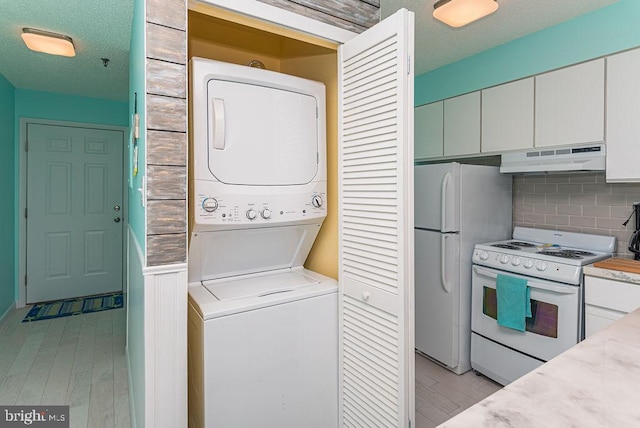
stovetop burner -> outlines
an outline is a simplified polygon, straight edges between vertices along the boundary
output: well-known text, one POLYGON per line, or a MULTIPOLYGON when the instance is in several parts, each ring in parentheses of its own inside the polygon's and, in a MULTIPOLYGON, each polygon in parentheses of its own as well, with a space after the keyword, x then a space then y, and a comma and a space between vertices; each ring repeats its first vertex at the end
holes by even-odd
POLYGON ((569 254, 574 254, 582 256, 594 256, 595 254, 591 252, 579 250, 566 249, 562 249, 561 252, 569 254))
POLYGON ((506 249, 517 250, 521 250, 521 248, 517 246, 508 244, 494 244, 490 246, 506 249))
POLYGON ((552 251, 554 250, 544 250, 542 251, 538 251, 537 254, 549 255, 550 256, 559 257, 569 259, 573 259, 577 260, 585 258, 581 255, 576 253, 581 253, 579 252, 573 252, 570 250, 552 251))
POLYGON ((519 246, 517 247, 522 247, 526 248, 535 247, 536 245, 531 243, 519 241, 510 241, 509 244, 512 245, 519 246))

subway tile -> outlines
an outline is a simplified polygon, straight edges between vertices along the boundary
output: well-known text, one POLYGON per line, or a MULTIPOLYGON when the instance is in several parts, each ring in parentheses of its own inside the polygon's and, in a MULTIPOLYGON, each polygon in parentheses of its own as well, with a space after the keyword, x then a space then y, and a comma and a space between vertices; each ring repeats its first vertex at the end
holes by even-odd
POLYGON ((546 183, 553 184, 565 184, 569 183, 569 178, 570 177, 565 174, 558 174, 554 175, 548 175, 546 178, 546 183))
POLYGON ((524 178, 524 183, 527 184, 541 184, 546 183, 546 177, 542 175, 543 176, 533 175, 525 175, 524 178))
POLYGON ((514 193, 523 194, 531 194, 535 193, 535 185, 531 184, 530 185, 524 184, 519 184, 521 185, 514 186, 514 193))
POLYGON ((556 205, 540 204, 536 204, 534 205, 533 206, 533 211, 534 213, 547 214, 557 214, 556 205))
POLYGON ((594 217, 570 216, 570 223, 572 226, 583 227, 595 227, 596 225, 596 218, 594 217))
POLYGON ((630 193, 626 195, 627 197, 627 205, 629 206, 633 206, 634 203, 640 203, 640 192, 638 193, 637 193, 633 192, 635 193, 630 193))
POLYGON ((583 233, 583 229, 582 227, 568 226, 563 226, 562 230, 567 232, 582 233, 583 233))
POLYGON ((587 206, 582 207, 582 215, 586 216, 599 217, 611 217, 611 207, 607 206, 587 206))
POLYGON ((566 215, 581 215, 583 210, 581 206, 579 205, 557 205, 557 214, 566 215))
POLYGON ((630 244, 626 241, 617 241, 617 249, 616 256, 626 258, 633 258, 633 257, 632 253, 628 250, 628 245, 630 244))
POLYGON ((611 194, 621 194, 640 193, 640 183, 610 183, 611 189, 611 194))
MULTIPOLYGON (((543 223, 541 224, 535 224, 534 227, 538 229, 547 230, 558 230, 558 226, 546 224, 547 223, 543 223)), ((560 227, 564 227, 566 226, 562 226, 560 227)))
POLYGON ((544 194, 525 194, 524 197, 524 203, 531 204, 536 204, 545 203, 546 199, 544 194))
POLYGON ((569 216, 565 215, 564 215, 547 214, 545 223, 551 225, 569 225, 569 216))
POLYGON ((562 193, 577 194, 582 193, 582 184, 559 184, 558 187, 558 193, 562 193))
POLYGON ((582 174, 574 174, 570 175, 569 180, 569 182, 573 184, 586 183, 596 183, 596 174, 590 173, 586 173, 582 174))
POLYGON ((605 183, 606 181, 606 177, 604 173, 597 173, 596 176, 596 183, 605 183))
POLYGON ((626 206, 626 195, 596 195, 596 201, 597 205, 604 205, 615 206, 613 205, 622 206, 626 206))
POLYGON ((515 191, 512 195, 512 203, 524 203, 524 195, 522 194, 516 194, 515 191))
POLYGON ((611 232, 611 236, 614 236, 617 240, 618 242, 623 241, 627 241, 630 239, 631 235, 633 232, 630 230, 612 230, 611 232))
POLYGON ((513 184, 514 188, 515 186, 524 184, 524 176, 522 175, 514 175, 513 178, 513 184))
POLYGON ((558 186, 560 185, 554 184, 535 184, 535 193, 538 194, 542 194, 557 193, 558 191, 558 186))
POLYGON ((550 194, 546 195, 546 202, 547 204, 568 205, 569 203, 569 194, 560 193, 556 193, 554 194, 550 194))
POLYGON ((595 205, 596 201, 596 195, 573 194, 571 194, 569 198, 569 203, 572 205, 595 205))
POLYGON ((589 234, 601 236, 611 236, 610 232, 612 232, 608 229, 590 228, 588 228, 584 227, 583 230, 585 234, 589 234))
POLYGON ((518 213, 514 212, 513 215, 513 221, 514 225, 524 222, 524 213, 518 213))
POLYGON ((533 227, 533 224, 525 222, 526 221, 517 221, 515 222, 514 223, 514 227, 533 227))
MULTIPOLYGON (((625 219, 629 217, 632 214, 633 210, 631 207, 624 206, 614 206, 610 207, 611 212, 610 217, 612 218, 616 218, 625 219)), ((632 219, 633 221, 633 216, 632 219)))
POLYGON ((603 218, 597 218, 597 228, 601 229, 622 230, 624 229, 621 219, 603 218))
POLYGON ((582 193, 587 194, 610 194, 611 192, 611 188, 609 185, 605 184, 584 184, 582 193))
POLYGON ((532 204, 517 203, 513 204, 513 209, 514 213, 533 213, 534 211, 534 205, 532 204))
POLYGON ((524 221, 529 223, 540 224, 545 224, 545 215, 543 214, 528 213, 524 214, 524 221))

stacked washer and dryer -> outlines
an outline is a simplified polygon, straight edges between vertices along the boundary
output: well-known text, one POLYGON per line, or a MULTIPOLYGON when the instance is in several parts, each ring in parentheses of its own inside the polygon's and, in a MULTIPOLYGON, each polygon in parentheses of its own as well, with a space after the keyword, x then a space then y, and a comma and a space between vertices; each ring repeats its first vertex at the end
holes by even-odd
POLYGON ((275 72, 194 57, 190 63, 190 124, 191 144, 189 276, 188 340, 189 354, 189 427, 337 427, 338 340, 337 285, 335 280, 307 270, 303 266, 326 215, 326 166, 325 89, 323 84, 275 72))

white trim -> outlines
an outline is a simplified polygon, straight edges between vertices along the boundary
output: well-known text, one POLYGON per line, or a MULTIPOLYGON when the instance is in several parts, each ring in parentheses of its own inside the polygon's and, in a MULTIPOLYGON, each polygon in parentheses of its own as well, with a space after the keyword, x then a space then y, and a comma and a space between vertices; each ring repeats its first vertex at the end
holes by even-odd
POLYGON ((253 0, 189 0, 188 5, 189 10, 197 8, 199 4, 213 6, 284 27, 324 39, 339 43, 344 43, 357 35, 357 33, 347 30, 322 22, 276 7, 253 0))
POLYGON ((0 324, 4 318, 13 310, 16 308, 16 302, 13 302, 1 316, 0 314, 0 324))
POLYGON ((155 275, 159 275, 175 273, 185 271, 187 271, 187 263, 182 263, 178 264, 164 265, 159 266, 143 267, 142 271, 144 276, 155 275))
MULTIPOLYGON (((105 125, 90 123, 42 119, 26 117, 20 117, 19 142, 19 169, 18 173, 19 177, 19 199, 18 210, 16 214, 18 221, 19 236, 18 243, 18 275, 16 279, 18 286, 18 298, 16 302, 16 308, 22 308, 26 306, 26 288, 24 282, 24 278, 26 274, 26 228, 27 224, 24 214, 26 207, 26 184, 27 176, 26 163, 27 159, 24 147, 27 135, 27 124, 49 125, 82 128, 117 131, 123 132, 123 172, 126 165, 127 167, 128 152, 126 149, 126 143, 127 127, 111 125, 105 125)), ((126 254, 126 226, 128 223, 128 203, 124 201, 128 198, 126 179, 123 182, 122 194, 123 200, 122 206, 123 230, 123 239, 122 248, 123 258, 126 254)), ((125 275, 126 271, 123 264, 122 277, 123 289, 126 282, 125 275)))

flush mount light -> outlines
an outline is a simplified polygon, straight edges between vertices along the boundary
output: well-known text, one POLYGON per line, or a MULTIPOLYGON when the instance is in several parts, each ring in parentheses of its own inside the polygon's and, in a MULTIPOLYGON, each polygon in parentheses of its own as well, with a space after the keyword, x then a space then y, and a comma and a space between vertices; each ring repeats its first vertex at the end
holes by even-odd
POLYGON ((66 35, 30 28, 23 28, 22 37, 28 48, 34 51, 69 57, 75 57, 75 51, 72 39, 66 35))
POLYGON ((492 13, 498 9, 498 4, 496 0, 439 0, 434 5, 433 17, 452 27, 461 27, 479 19, 492 13))

